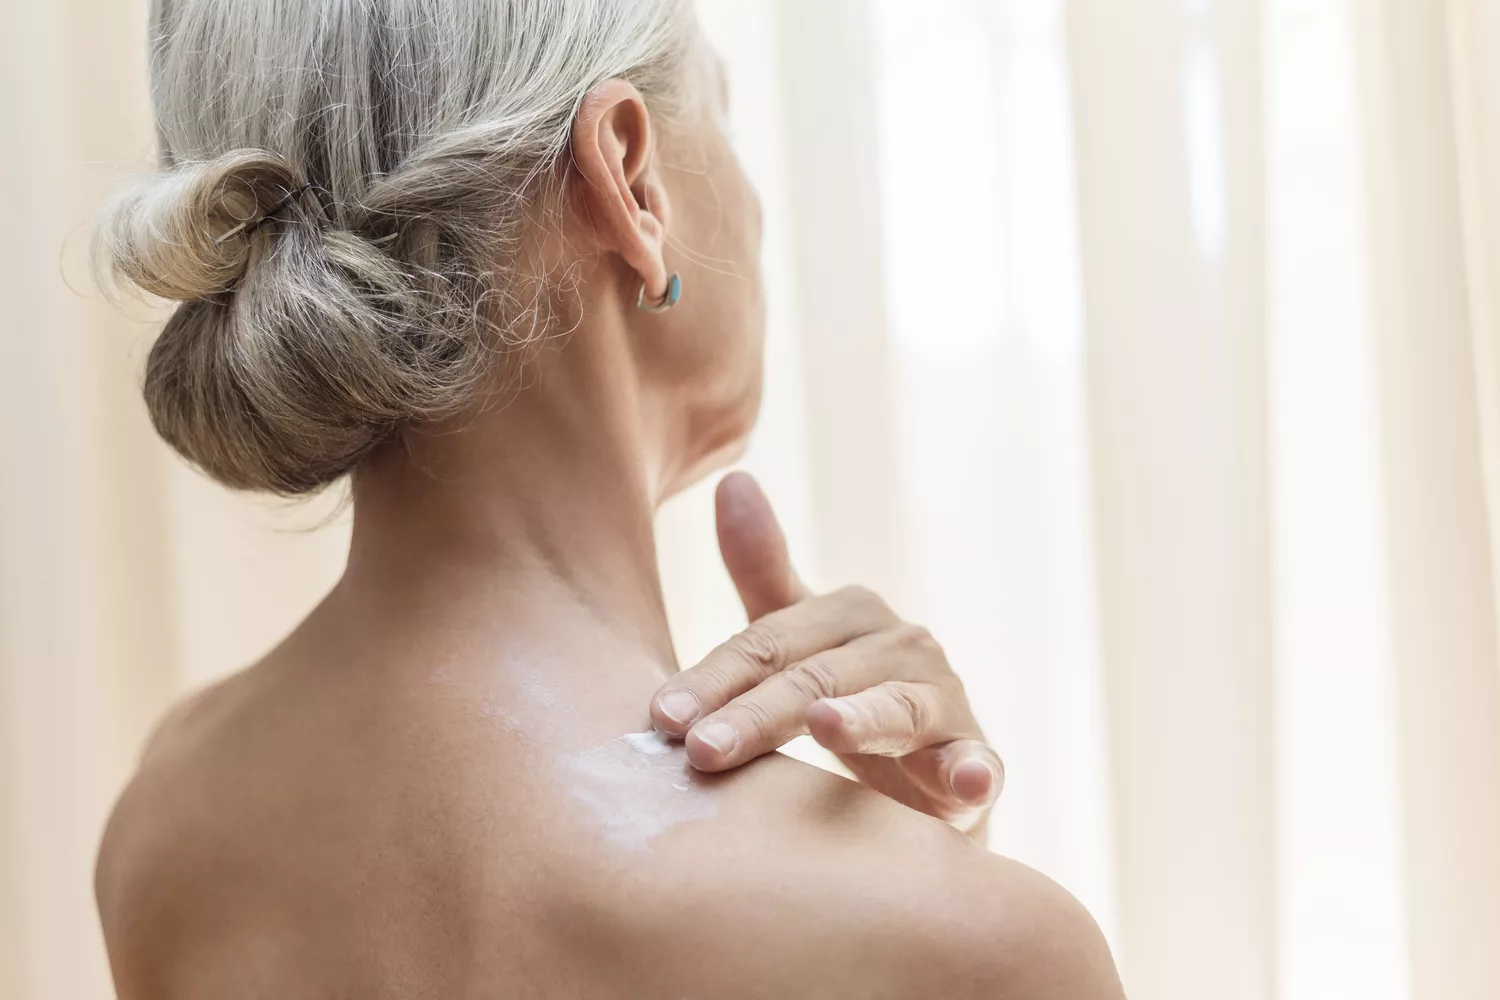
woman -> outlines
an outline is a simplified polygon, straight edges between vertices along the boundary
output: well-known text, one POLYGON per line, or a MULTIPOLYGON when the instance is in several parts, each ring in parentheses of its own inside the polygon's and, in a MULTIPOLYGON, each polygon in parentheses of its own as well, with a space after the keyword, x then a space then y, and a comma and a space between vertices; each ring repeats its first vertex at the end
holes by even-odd
POLYGON ((722 134, 723 84, 685 0, 161 0, 153 16, 153 88, 164 166, 114 204, 101 236, 118 272, 149 292, 182 302, 150 355, 144 391, 157 429, 185 457, 228 486, 299 496, 351 476, 355 526, 346 574, 328 598, 264 661, 184 703, 157 731, 107 830, 96 879, 103 924, 122 1000, 259 997, 753 998, 770 997, 1115 998, 1121 994, 1108 951, 1088 915, 1057 886, 965 838, 999 789, 1000 772, 938 647, 862 590, 810 597, 795 580, 769 508, 748 478, 729 477, 719 492, 721 548, 755 623, 693 670, 677 674, 659 589, 651 520, 661 501, 734 457, 753 424, 760 392, 759 216, 756 200, 722 134), (809 728, 866 782, 858 785, 767 751, 809 728))

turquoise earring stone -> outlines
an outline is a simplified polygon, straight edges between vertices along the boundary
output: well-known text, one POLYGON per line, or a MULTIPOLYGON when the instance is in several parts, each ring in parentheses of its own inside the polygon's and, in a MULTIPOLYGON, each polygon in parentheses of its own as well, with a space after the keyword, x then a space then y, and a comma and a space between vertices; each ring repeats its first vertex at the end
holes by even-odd
POLYGON ((682 282, 679 274, 674 272, 669 279, 668 286, 662 299, 654 304, 647 304, 645 297, 646 293, 646 287, 643 280, 638 294, 637 307, 651 313, 660 313, 669 310, 680 301, 682 292, 682 282))

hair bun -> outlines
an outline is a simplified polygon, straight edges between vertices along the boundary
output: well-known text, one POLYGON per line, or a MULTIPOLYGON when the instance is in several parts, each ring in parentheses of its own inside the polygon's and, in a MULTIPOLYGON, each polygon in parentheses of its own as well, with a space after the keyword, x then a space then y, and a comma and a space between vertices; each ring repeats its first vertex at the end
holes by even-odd
POLYGON ((473 398, 472 391, 489 369, 482 284, 457 269, 441 276, 402 256, 398 240, 296 219, 295 196, 305 190, 299 173, 271 152, 242 150, 205 162, 179 166, 126 194, 109 209, 99 234, 101 255, 113 262, 115 272, 151 294, 181 302, 152 348, 145 370, 144 395, 156 430, 184 457, 227 486, 291 495, 311 492, 338 480, 404 423, 448 415, 473 398), (275 227, 258 225, 270 212, 284 224, 275 227))
POLYGON ((289 165, 280 157, 263 150, 242 149, 205 162, 187 164, 153 178, 119 197, 106 213, 100 242, 117 272, 154 296, 177 301, 191 301, 228 291, 245 273, 256 250, 257 223, 302 187, 289 165))

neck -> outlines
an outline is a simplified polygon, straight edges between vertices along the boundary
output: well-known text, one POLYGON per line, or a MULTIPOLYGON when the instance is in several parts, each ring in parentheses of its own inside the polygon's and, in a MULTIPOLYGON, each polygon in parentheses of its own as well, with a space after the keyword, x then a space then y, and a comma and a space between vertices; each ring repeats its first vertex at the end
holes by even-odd
MULTIPOLYGON (((562 348, 537 360, 525 391, 450 426, 415 432, 364 464, 354 485, 354 530, 344 590, 377 597, 394 609, 463 608, 517 633, 571 635, 578 629, 602 630, 671 671, 676 667, 659 581, 653 523, 661 492, 661 461, 633 380, 625 377, 631 359, 610 356, 595 349, 562 348)), ((568 343, 590 339, 578 329, 568 343)))

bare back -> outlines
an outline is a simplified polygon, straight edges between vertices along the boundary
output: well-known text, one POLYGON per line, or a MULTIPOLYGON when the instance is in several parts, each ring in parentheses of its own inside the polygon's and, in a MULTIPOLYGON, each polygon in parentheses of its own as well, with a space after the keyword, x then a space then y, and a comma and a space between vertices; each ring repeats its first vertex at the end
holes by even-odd
POLYGON ((659 679, 646 666, 575 674, 578 665, 437 650, 414 662, 398 646, 328 659, 315 641, 294 639, 265 662, 197 696, 164 724, 111 822, 97 873, 101 910, 121 999, 358 998, 909 997, 1106 996, 1085 990, 1103 974, 1069 952, 1041 962, 1041 978, 1062 991, 1036 992, 1036 952, 1060 923, 1074 931, 1077 905, 1043 878, 981 850, 955 831, 836 776, 775 754, 720 778, 692 773, 681 750, 646 734, 646 703, 659 679))

